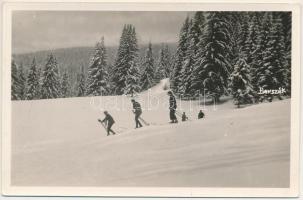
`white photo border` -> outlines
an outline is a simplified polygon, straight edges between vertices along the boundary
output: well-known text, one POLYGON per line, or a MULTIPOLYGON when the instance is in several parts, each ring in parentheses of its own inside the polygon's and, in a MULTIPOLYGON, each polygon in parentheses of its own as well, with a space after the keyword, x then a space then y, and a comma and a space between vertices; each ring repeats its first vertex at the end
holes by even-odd
POLYGON ((223 3, 211 3, 197 0, 179 1, 168 0, 160 1, 156 1, 148 0, 144 2, 136 0, 124 0, 85 2, 78 0, 65 1, 61 0, 53 1, 47 0, 43 2, 35 1, 8 1, 3 3, 2 8, 2 48, 1 95, 2 101, 1 110, 2 156, 1 169, 2 195, 27 196, 117 196, 132 197, 136 196, 145 197, 297 197, 299 190, 299 155, 300 133, 300 27, 300 4, 281 3, 274 3, 274 1, 267 1, 271 3, 256 4, 251 2, 249 3, 234 3, 230 0, 223 3), (207 188, 203 187, 199 188, 195 187, 31 187, 23 187, 11 186, 11 98, 11 59, 12 45, 11 41, 12 31, 12 12, 16 10, 47 10, 66 11, 70 10, 77 11, 157 11, 292 11, 292 56, 291 60, 292 66, 291 81, 292 79, 291 103, 290 168, 290 188, 207 188))

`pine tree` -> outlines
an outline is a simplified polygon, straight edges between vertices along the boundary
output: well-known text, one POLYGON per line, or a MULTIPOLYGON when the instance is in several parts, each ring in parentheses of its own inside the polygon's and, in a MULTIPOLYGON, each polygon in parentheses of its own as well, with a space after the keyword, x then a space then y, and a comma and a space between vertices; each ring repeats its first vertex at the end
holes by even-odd
POLYGON ((132 97, 139 93, 141 89, 139 83, 140 82, 139 77, 140 75, 135 61, 133 61, 132 60, 131 65, 127 72, 126 81, 126 86, 123 90, 123 94, 128 95, 130 95, 132 97))
POLYGON ((163 54, 162 60, 162 64, 161 65, 163 66, 165 73, 165 77, 163 78, 169 78, 171 73, 171 55, 168 45, 165 45, 162 50, 163 54))
POLYGON ((24 72, 23 64, 21 62, 19 69, 19 78, 18 78, 20 85, 20 92, 19 90, 20 98, 21 100, 25 100, 26 98, 26 80, 24 72))
MULTIPOLYGON (((255 53, 253 67, 254 72, 253 74, 254 76, 253 83, 256 88, 255 90, 262 88, 266 90, 277 89, 284 86, 285 74, 285 70, 284 66, 285 62, 285 52, 284 54, 285 46, 281 20, 278 18, 274 18, 272 13, 266 13, 262 19, 262 26, 260 34, 258 36, 257 44, 257 48, 255 53)), ((266 100, 271 101, 275 95, 269 94, 259 94, 260 101, 266 100)), ((276 96, 281 99, 280 95, 276 96)))
POLYGON ((241 104, 253 103, 254 101, 254 94, 253 89, 251 85, 251 81, 249 69, 250 69, 245 60, 240 58, 236 63, 233 72, 230 77, 229 88, 230 91, 233 96, 234 102, 239 108, 241 104))
POLYGON ((62 98, 66 98, 70 96, 70 88, 69 77, 66 70, 65 71, 63 74, 61 82, 61 96, 62 98))
POLYGON ((155 78, 154 65, 154 61, 152 49, 152 45, 153 44, 149 43, 146 52, 143 65, 144 69, 143 70, 143 74, 142 72, 140 83, 141 81, 141 88, 142 90, 146 90, 152 87, 155 83, 155 78))
POLYGON ((50 55, 49 56, 47 62, 43 71, 43 76, 41 90, 41 98, 43 99, 47 99, 58 98, 61 96, 60 87, 60 82, 58 68, 56 59, 52 54, 50 55))
POLYGON ((189 36, 190 36, 189 46, 187 54, 188 60, 189 61, 186 61, 192 65, 191 69, 190 67, 191 73, 189 77, 190 85, 187 90, 187 94, 189 91, 191 96, 195 97, 199 96, 200 93, 203 87, 203 81, 205 77, 203 70, 203 66, 201 66, 201 61, 202 55, 205 53, 202 51, 204 48, 203 39, 205 24, 206 23, 205 14, 202 12, 196 12, 195 17, 194 15, 193 22, 192 27, 191 27, 189 36))
POLYGON ((174 93, 179 94, 180 92, 179 90, 181 85, 182 75, 181 71, 182 69, 183 63, 185 59, 186 53, 188 46, 188 40, 187 40, 189 32, 188 34, 190 23, 189 17, 187 17, 182 27, 180 32, 178 45, 175 58, 173 69, 170 80, 171 83, 170 84, 172 89, 174 93))
POLYGON ((230 59, 230 34, 229 30, 230 28, 227 20, 223 12, 209 12, 206 18, 206 22, 204 30, 199 46, 200 47, 204 46, 197 54, 199 59, 197 61, 199 64, 194 73, 198 76, 195 80, 201 80, 202 82, 196 82, 195 84, 200 86, 200 91, 205 93, 205 95, 213 97, 214 101, 219 101, 220 96, 225 93, 227 85, 227 80, 229 76, 231 70, 230 59))
MULTIPOLYGON (((115 63, 113 67, 113 74, 112 78, 113 92, 114 94, 119 95, 125 94, 126 87, 131 87, 127 85, 130 81, 128 77, 129 77, 131 72, 135 72, 136 71, 134 66, 137 66, 137 62, 138 54, 138 48, 135 28, 134 26, 129 24, 124 26, 120 40, 120 42, 115 63)), ((138 76, 140 74, 135 73, 134 76, 138 76)), ((135 77, 136 81, 139 77, 135 77)), ((136 83, 139 84, 139 82, 136 83)))
POLYGON ((109 86, 108 83, 108 75, 106 71, 107 67, 107 60, 106 49, 104 43, 104 37, 102 37, 100 42, 97 43, 95 48, 95 52, 92 58, 91 57, 90 65, 88 71, 87 87, 86 90, 87 95, 92 96, 108 95, 109 86))
POLYGON ((19 100, 21 99, 20 94, 20 86, 18 70, 17 65, 14 60, 12 60, 11 67, 11 100, 19 100))
POLYGON ((283 26, 284 30, 283 28, 285 43, 285 81, 284 79, 286 90, 286 95, 291 96, 291 38, 292 32, 291 34, 292 26, 292 13, 290 12, 280 12, 276 15, 281 18, 283 26))
POLYGON ((269 40, 266 46, 266 51, 264 52, 264 56, 263 65, 267 66, 268 70, 269 70, 273 73, 274 77, 272 77, 273 85, 271 86, 275 89, 278 89, 280 87, 284 87, 285 85, 285 67, 284 67, 286 59, 285 48, 285 42, 283 30, 283 25, 280 17, 272 15, 272 20, 271 18, 272 25, 270 26, 269 35, 269 40))
POLYGON ((248 20, 249 20, 247 12, 227 12, 226 14, 226 18, 228 22, 229 26, 228 25, 228 30, 230 34, 230 51, 231 51, 229 56, 231 67, 233 67, 236 63, 240 57, 240 55, 243 56, 242 51, 243 53, 243 47, 245 46, 245 42, 248 36, 248 20))
POLYGON ((39 83, 40 76, 39 76, 36 65, 36 62, 35 57, 32 62, 31 66, 29 70, 29 73, 27 77, 27 86, 26 95, 26 99, 31 100, 38 99, 39 97, 40 90, 39 83))
POLYGON ((78 81, 77 88, 77 95, 78 97, 82 97, 85 96, 85 79, 84 68, 82 65, 80 74, 78 74, 78 79, 77 83, 78 81))
POLYGON ((199 76, 196 76, 195 72, 200 69, 199 68, 199 63, 197 63, 197 57, 196 57, 199 49, 198 48, 198 43, 200 42, 200 38, 199 37, 202 33, 202 28, 205 22, 204 14, 201 12, 196 12, 196 13, 192 21, 190 21, 187 40, 187 48, 185 53, 185 57, 183 63, 181 72, 182 74, 181 82, 181 86, 179 88, 179 93, 184 97, 191 98, 196 96, 197 94, 197 79, 199 79, 199 76))
POLYGON ((244 43, 244 44, 241 49, 242 55, 243 53, 244 58, 249 65, 252 65, 254 61, 255 55, 259 52, 257 51, 258 43, 257 45, 258 37, 259 33, 260 35, 261 29, 261 24, 260 20, 261 14, 256 12, 254 12, 251 17, 251 19, 252 20, 248 21, 248 33, 247 38, 244 43))
POLYGON ((37 99, 41 99, 42 97, 42 91, 43 77, 43 72, 42 68, 37 68, 37 73, 38 79, 39 85, 38 83, 38 88, 37 90, 39 91, 37 95, 37 99))
POLYGON ((159 52, 158 60, 155 75, 155 82, 160 82, 160 80, 170 77, 171 73, 171 57, 169 49, 167 45, 162 44, 161 48, 159 52))

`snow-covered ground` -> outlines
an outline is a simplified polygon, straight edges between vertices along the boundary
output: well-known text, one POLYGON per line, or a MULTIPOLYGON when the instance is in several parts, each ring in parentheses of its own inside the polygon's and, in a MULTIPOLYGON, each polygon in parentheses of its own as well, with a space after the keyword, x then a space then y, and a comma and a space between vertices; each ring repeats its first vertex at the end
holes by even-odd
POLYGON ((134 129, 134 117, 131 108, 130 97, 93 97, 13 102, 12 113, 12 184, 20 186, 105 186, 204 187, 289 187, 290 136, 290 100, 286 100, 250 106, 245 108, 237 109, 228 98, 214 110, 213 104, 205 106, 197 101, 192 102, 186 101, 179 102, 178 109, 186 112, 192 120, 175 124, 168 124, 169 118, 167 106, 168 98, 163 88, 168 80, 164 80, 149 92, 144 92, 137 98, 145 109, 142 117, 152 125, 138 129, 134 129), (109 110, 117 123, 112 127, 120 134, 107 137, 104 128, 97 122, 97 118, 104 118, 102 109, 109 110), (206 118, 201 120, 196 120, 198 112, 201 108, 205 110, 206 118), (156 100, 160 98, 158 106, 156 100), (149 105, 145 102, 149 99, 149 105))

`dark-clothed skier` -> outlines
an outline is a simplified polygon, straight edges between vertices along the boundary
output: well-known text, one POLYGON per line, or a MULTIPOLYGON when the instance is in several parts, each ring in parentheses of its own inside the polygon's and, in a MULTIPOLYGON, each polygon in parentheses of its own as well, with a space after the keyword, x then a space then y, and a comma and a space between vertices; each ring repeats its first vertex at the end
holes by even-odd
POLYGON ((177 103, 176 105, 176 100, 172 92, 170 90, 167 94, 169 95, 169 102, 170 118, 171 122, 169 123, 178 123, 178 121, 175 112, 176 114, 177 103))
POLYGON ((107 123, 107 136, 111 135, 110 134, 110 132, 112 132, 114 136, 116 134, 111 128, 115 122, 112 116, 106 111, 104 111, 105 117, 101 122, 103 123, 107 123))
POLYGON ((140 117, 142 113, 142 111, 140 103, 136 101, 133 99, 131 101, 133 105, 133 111, 135 115, 135 118, 136 128, 138 128, 142 127, 142 125, 140 121, 139 120, 140 117))
POLYGON ((204 118, 205 115, 204 114, 201 109, 200 112, 198 114, 198 119, 200 119, 204 118))
POLYGON ((188 119, 188 118, 185 113, 186 112, 183 112, 182 117, 182 121, 187 121, 188 119))

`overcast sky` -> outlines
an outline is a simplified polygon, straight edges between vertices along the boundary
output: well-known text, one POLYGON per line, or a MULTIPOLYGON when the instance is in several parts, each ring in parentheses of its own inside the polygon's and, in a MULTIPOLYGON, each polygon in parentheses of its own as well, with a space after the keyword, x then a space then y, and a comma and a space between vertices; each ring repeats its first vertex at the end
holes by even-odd
POLYGON ((84 46, 93 46, 103 35, 105 38, 105 44, 108 46, 118 45, 122 29, 124 24, 133 24, 136 28, 139 43, 146 43, 150 41, 153 43, 170 42, 177 42, 179 31, 187 15, 191 14, 187 12, 119 12, 97 11, 91 11, 87 12, 81 11, 16 11, 13 13, 12 30, 12 45, 14 53, 21 53, 60 48, 84 46))

